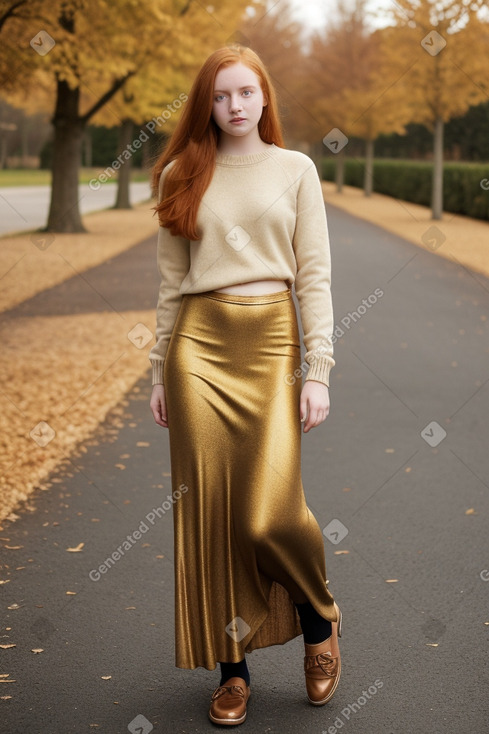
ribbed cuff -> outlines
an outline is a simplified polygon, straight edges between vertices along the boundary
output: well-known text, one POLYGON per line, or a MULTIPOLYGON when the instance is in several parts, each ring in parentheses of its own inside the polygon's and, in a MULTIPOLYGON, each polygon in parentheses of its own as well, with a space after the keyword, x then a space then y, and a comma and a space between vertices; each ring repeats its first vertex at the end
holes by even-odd
POLYGON ((329 357, 323 356, 316 356, 309 364, 309 368, 305 378, 305 380, 314 380, 322 383, 329 387, 329 376, 331 369, 335 363, 329 357))
POLYGON ((158 359, 151 359, 152 369, 152 385, 159 384, 164 384, 163 374, 164 370, 164 360, 158 359))

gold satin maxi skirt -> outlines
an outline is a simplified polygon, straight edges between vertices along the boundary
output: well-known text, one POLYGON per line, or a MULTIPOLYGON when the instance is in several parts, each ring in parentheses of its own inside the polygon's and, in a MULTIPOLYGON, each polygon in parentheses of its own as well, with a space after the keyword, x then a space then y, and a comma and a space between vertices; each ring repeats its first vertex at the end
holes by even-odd
POLYGON ((310 601, 323 618, 336 621, 333 598, 327 587, 323 539, 317 521, 306 505, 301 478, 300 380, 293 379, 293 371, 300 366, 300 337, 291 289, 259 296, 234 295, 213 291, 183 296, 165 360, 164 377, 168 417, 174 518, 176 667, 192 669, 201 666, 212 671, 218 662, 236 662, 256 648, 282 644, 302 633, 294 602, 310 601))

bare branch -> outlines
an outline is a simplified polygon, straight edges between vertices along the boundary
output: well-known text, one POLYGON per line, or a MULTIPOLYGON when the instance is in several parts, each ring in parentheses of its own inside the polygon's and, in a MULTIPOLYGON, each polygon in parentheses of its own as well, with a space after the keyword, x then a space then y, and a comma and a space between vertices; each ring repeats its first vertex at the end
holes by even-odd
POLYGON ((122 77, 114 81, 112 85, 99 99, 80 119, 84 124, 100 110, 123 86, 129 78, 133 76, 136 72, 136 70, 132 70, 122 77))

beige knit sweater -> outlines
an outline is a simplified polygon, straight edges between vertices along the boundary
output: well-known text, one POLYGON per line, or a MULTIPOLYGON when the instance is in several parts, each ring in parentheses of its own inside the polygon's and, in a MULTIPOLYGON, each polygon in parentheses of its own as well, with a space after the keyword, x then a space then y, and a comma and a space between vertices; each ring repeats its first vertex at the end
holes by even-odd
MULTIPOLYGON (((320 181, 313 161, 302 153, 270 145, 268 149, 255 154, 233 155, 217 153, 215 173, 198 209, 197 225, 202 240, 190 241, 180 236, 172 236, 166 228, 160 227, 157 246, 157 263, 161 278, 157 308, 156 342, 149 355, 153 370, 152 384, 163 383, 164 360, 183 294, 207 292, 231 285, 253 281, 275 279, 294 284, 304 333, 305 359, 308 366, 306 377, 329 385, 329 372, 334 365, 332 335, 334 327, 330 284, 331 268, 328 229, 320 181)), ((160 178, 160 197, 165 174, 167 167, 160 178)))

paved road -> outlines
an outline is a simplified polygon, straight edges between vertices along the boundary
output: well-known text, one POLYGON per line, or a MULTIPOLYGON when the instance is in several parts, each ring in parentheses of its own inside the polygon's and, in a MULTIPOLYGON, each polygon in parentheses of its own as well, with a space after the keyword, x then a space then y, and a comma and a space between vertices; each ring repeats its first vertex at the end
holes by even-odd
MULTIPOLYGON (((0 235, 14 232, 37 229, 46 225, 50 199, 50 186, 30 186, 26 187, 0 187, 0 235)), ((97 190, 92 190, 88 184, 80 184, 79 189, 79 202, 81 214, 114 206, 116 194, 116 183, 106 183, 97 190)), ((150 198, 150 188, 148 182, 136 182, 131 184, 131 200, 133 204, 150 198)))
MULTIPOLYGON (((489 281, 329 206, 333 260, 335 320, 345 333, 336 344, 337 364, 332 373, 332 411, 327 421, 303 439, 303 480, 309 504, 325 533, 329 583, 344 613, 342 682, 333 700, 325 707, 314 709, 305 700, 302 674, 302 638, 249 655, 253 692, 243 733, 375 734, 482 734, 489 731, 487 686, 488 578, 489 455, 487 450, 489 281), (377 302, 357 308, 377 290, 377 302)), ((10 582, 2 587, 3 644, 16 643, 16 647, 2 651, 1 673, 16 682, 0 683, 2 694, 13 698, 1 702, 3 729, 11 733, 61 734, 97 731, 108 734, 132 731, 195 734, 216 731, 206 718, 209 694, 217 683, 217 671, 187 671, 174 668, 173 627, 173 560, 171 511, 152 524, 145 519, 170 493, 168 435, 153 423, 148 409, 149 373, 129 392, 123 425, 104 439, 101 431, 82 457, 73 457, 50 491, 37 493, 34 510, 0 533, 3 544, 22 548, 1 550, 10 582), (142 534, 109 571, 93 581, 88 575, 141 526, 142 534), (84 543, 80 552, 65 551, 84 543)), ((153 275, 141 281, 141 302, 156 283, 152 246, 146 242, 112 260, 119 279, 107 280, 104 297, 117 299, 134 277, 132 265, 144 259, 153 275)), ((83 276, 104 283, 97 267, 83 276)), ((81 308, 73 279, 74 308, 81 308)))

